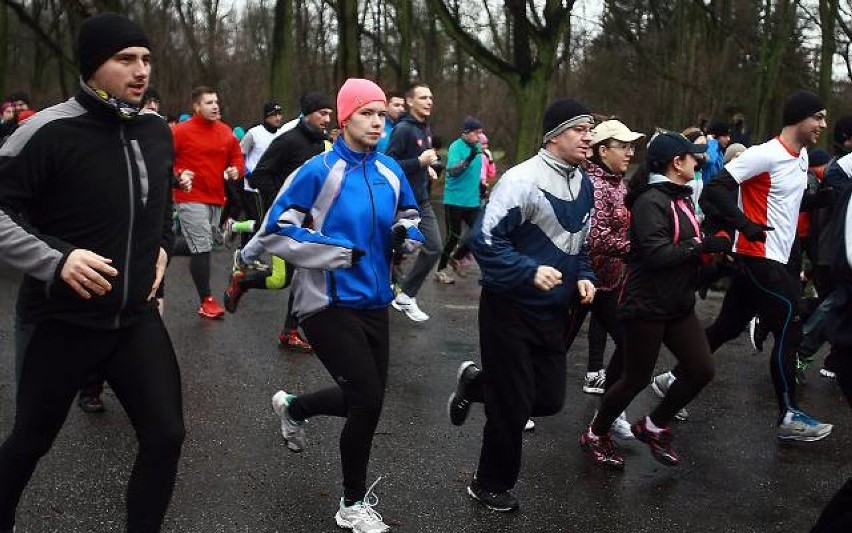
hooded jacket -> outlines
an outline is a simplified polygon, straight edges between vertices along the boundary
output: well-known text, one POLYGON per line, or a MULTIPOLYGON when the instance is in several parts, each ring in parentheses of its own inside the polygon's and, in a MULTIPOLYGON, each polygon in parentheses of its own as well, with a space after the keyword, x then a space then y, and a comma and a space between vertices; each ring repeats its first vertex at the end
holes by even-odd
POLYGON ((694 309, 701 254, 700 245, 702 238, 700 227, 691 201, 692 189, 686 185, 677 185, 661 175, 652 174, 648 184, 639 189, 635 198, 628 196, 628 204, 631 213, 630 240, 630 251, 626 258, 627 277, 620 296, 619 316, 626 319, 659 320, 669 320, 683 317, 694 309))
POLYGON ((483 212, 471 230, 469 244, 482 272, 481 285, 510 298, 529 314, 543 318, 555 318, 563 315, 577 301, 577 280, 596 280, 590 267, 586 244, 593 201, 592 184, 579 167, 571 166, 541 148, 538 154, 507 171, 496 185, 483 212), (540 290, 532 284, 537 270, 542 265, 553 267, 562 273, 562 284, 549 291, 540 290))
POLYGON ((429 180, 428 167, 421 167, 418 157, 425 151, 433 147, 431 130, 427 122, 421 122, 408 114, 404 114, 392 131, 388 147, 385 153, 395 159, 404 172, 419 205, 429 204, 429 180))
POLYGON ((416 202, 402 171, 393 159, 374 151, 366 153, 355 151, 348 146, 341 135, 335 142, 331 151, 316 156, 308 161, 285 183, 266 216, 261 231, 256 237, 268 252, 281 257, 297 268, 292 284, 295 314, 301 319, 329 307, 342 307, 358 309, 385 309, 392 300, 390 269, 392 260, 394 230, 398 225, 405 229, 407 252, 425 240, 417 226, 420 220, 416 202))
POLYGON ((170 254, 172 241, 171 188, 173 153, 171 132, 165 122, 156 116, 141 114, 130 120, 120 118, 116 112, 84 86, 75 97, 40 112, 21 126, 0 149, 0 259, 25 273, 19 293, 18 314, 23 323, 52 319, 95 329, 113 329, 128 324, 155 305, 147 300, 155 278, 155 269, 160 247, 170 254), (113 289, 104 295, 83 300, 59 276, 68 254, 79 248, 90 250, 111 260, 119 275, 109 279, 113 289))

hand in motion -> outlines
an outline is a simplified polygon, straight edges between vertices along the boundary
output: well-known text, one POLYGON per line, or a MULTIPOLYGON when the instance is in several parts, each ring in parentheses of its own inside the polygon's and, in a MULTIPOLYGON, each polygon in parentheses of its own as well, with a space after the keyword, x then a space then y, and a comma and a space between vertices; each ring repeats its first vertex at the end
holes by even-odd
POLYGON ((168 257, 164 249, 160 247, 155 272, 155 280, 148 298, 149 301, 155 298, 159 287, 162 282, 167 264, 168 257))
POLYGON ((542 265, 537 268, 533 282, 534 286, 544 291, 548 291, 562 284, 562 273, 553 267, 542 265))
POLYGON ((111 290, 112 286, 103 275, 112 277, 117 276, 118 271, 110 265, 112 260, 101 256, 91 251, 83 249, 76 249, 70 253, 65 262, 60 273, 61 279, 66 283, 81 297, 89 300, 93 295, 102 296, 111 290))
POLYGON ((596 288, 592 282, 588 280, 578 280, 577 285, 581 304, 586 305, 592 303, 594 297, 596 292, 596 288))
POLYGON ((765 242, 767 237, 767 231, 774 231, 774 228, 766 225, 750 222, 740 229, 740 231, 747 240, 754 242, 765 242))
POLYGON ((238 169, 234 166, 230 166, 225 169, 225 176, 227 180, 235 181, 240 178, 238 169))
POLYGON ((437 153, 434 149, 430 148, 421 153, 418 157, 421 167, 426 167, 431 165, 435 163, 438 159, 437 153))
POLYGON ((184 192, 190 192, 192 188, 192 184, 194 176, 194 173, 190 170, 184 170, 177 176, 177 184, 179 189, 184 192))

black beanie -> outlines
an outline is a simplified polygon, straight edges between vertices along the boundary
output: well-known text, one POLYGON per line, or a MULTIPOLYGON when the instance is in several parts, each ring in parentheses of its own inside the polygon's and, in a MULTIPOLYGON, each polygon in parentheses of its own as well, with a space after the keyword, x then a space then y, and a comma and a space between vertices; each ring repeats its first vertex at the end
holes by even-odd
POLYGON ((548 133, 570 119, 582 116, 587 116, 592 119, 591 111, 583 104, 572 99, 562 99, 554 102, 549 105, 544 114, 542 135, 546 137, 548 133))
POLYGON ((127 47, 136 46, 151 48, 149 40, 141 26, 121 15, 114 13, 103 13, 87 18, 83 23, 79 31, 77 52, 80 71, 84 81, 88 81, 97 69, 105 62, 116 53, 127 47))
POLYGON ((307 115, 321 109, 333 109, 334 106, 330 97, 320 92, 310 92, 303 95, 300 100, 300 110, 303 115, 307 115))
POLYGON ((789 96, 784 105, 783 112, 783 126, 787 126, 796 124, 820 111, 827 109, 817 95, 808 91, 798 91, 789 96))
POLYGON ((839 118, 835 123, 834 128, 834 145, 841 146, 852 137, 852 115, 848 115, 839 118))

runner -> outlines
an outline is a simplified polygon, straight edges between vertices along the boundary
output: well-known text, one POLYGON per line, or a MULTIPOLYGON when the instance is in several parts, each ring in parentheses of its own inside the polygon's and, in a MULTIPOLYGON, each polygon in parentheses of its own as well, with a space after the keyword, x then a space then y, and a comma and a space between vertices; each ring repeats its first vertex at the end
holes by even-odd
POLYGON ((375 533, 389 530, 374 508, 378 500, 366 483, 369 456, 384 397, 389 357, 388 306, 394 297, 390 288, 390 265, 393 254, 413 250, 414 243, 424 240, 417 228, 418 216, 415 199, 402 171, 393 159, 374 152, 383 128, 386 105, 384 92, 370 80, 348 79, 340 89, 337 99, 338 118, 342 131, 331 152, 314 156, 290 178, 276 199, 257 237, 267 252, 279 255, 298 268, 292 285, 295 296, 294 311, 323 365, 337 383, 330 388, 297 396, 280 390, 271 401, 281 420, 281 429, 290 451, 301 452, 306 444, 303 424, 313 416, 326 415, 347 418, 340 439, 344 494, 335 518, 338 525, 360 533, 375 533))

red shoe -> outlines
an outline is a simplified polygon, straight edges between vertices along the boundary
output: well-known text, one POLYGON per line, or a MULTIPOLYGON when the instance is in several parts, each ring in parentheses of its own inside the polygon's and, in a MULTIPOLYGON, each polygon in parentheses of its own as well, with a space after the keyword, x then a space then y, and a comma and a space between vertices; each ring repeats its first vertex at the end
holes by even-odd
POLYGON ((282 331, 279 335, 279 342, 281 347, 289 350, 309 353, 313 351, 311 345, 305 340, 301 336, 297 328, 287 331, 282 331))
POLYGON ((615 444, 608 433, 602 436, 597 436, 592 433, 591 426, 588 426, 579 439, 580 446, 589 453, 596 464, 613 468, 620 469, 624 469, 624 457, 619 453, 615 444))
POLYGON ((229 284, 224 294, 223 301, 225 309, 230 313, 235 313, 240 300, 243 295, 246 291, 241 284, 246 275, 243 271, 236 271, 232 273, 229 284))
POLYGON ((202 302, 198 309, 198 314, 204 318, 213 319, 217 319, 223 317, 225 312, 223 308, 218 304, 212 296, 207 296, 202 302))
POLYGON ((665 428, 658 432, 651 431, 647 426, 648 417, 646 416, 631 426, 631 431, 637 439, 649 445, 654 458, 661 463, 668 466, 677 466, 680 461, 678 453, 672 448, 671 443, 673 436, 670 428, 665 428))

